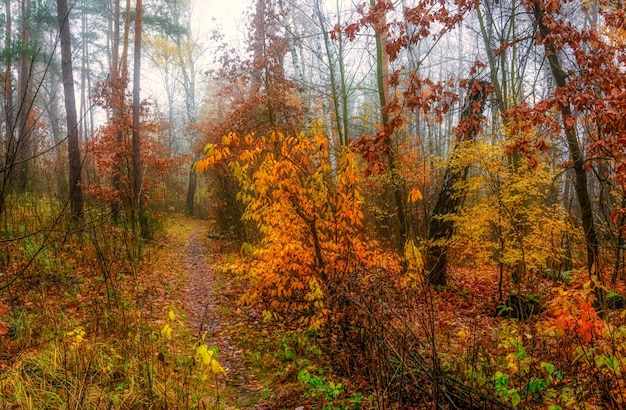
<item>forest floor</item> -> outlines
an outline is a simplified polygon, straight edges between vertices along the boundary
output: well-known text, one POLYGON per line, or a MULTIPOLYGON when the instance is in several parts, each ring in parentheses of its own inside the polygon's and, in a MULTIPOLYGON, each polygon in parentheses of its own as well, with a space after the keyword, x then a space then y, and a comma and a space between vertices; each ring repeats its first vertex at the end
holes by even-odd
POLYGON ((209 222, 183 217, 176 217, 169 222, 163 237, 156 245, 157 251, 148 256, 148 263, 144 267, 146 286, 162 289, 143 303, 152 306, 156 318, 167 316, 167 309, 174 308, 184 321, 193 340, 203 340, 207 345, 217 347, 219 354, 218 359, 227 375, 218 377, 215 394, 219 409, 260 409, 289 407, 294 408, 302 404, 302 387, 297 380, 297 366, 301 366, 293 356, 285 357, 285 338, 289 331, 277 325, 272 326, 263 322, 261 312, 240 305, 239 300, 245 290, 243 283, 218 267, 235 251, 234 243, 227 238, 212 234, 209 222), (173 267, 173 274, 164 274, 168 266, 173 267), (153 283, 158 280, 169 282, 169 286, 163 283, 153 283), (152 272, 162 272, 157 278, 152 272))
MULTIPOLYGON (((310 369, 321 376, 314 380, 329 381, 330 377, 322 374, 327 365, 319 348, 306 334, 277 321, 268 322, 260 308, 243 306, 239 301, 246 291, 246 283, 222 267, 239 255, 237 241, 212 233, 210 223, 177 215, 162 217, 153 239, 143 245, 140 253, 126 231, 113 226, 99 225, 80 237, 82 249, 71 241, 57 243, 32 261, 32 272, 24 268, 21 280, 0 297, 0 408, 210 408, 216 410, 249 409, 293 409, 321 401, 320 394, 297 379, 301 371, 310 369)), ((20 255, 17 241, 14 247, 15 261, 20 255)))
POLYGON ((187 317, 187 324, 195 339, 201 339, 204 333, 205 340, 219 349, 219 360, 227 375, 217 388, 223 390, 225 405, 237 408, 263 408, 262 393, 268 394, 264 387, 254 375, 245 356, 246 352, 241 346, 241 341, 244 335, 238 334, 241 329, 242 314, 234 294, 234 283, 227 275, 218 275, 215 264, 219 257, 218 253, 223 241, 209 239, 207 222, 185 219, 183 223, 195 225, 188 237, 180 262, 186 268, 187 280, 182 299, 183 307, 187 317))
MULTIPOLYGON (((193 408, 222 410, 245 409, 336 409, 381 408, 376 401, 386 393, 359 373, 343 374, 336 364, 344 360, 323 333, 305 329, 264 312, 259 304, 249 307, 239 302, 252 285, 225 269, 240 257, 239 242, 213 232, 211 223, 178 215, 162 217, 153 240, 139 245, 129 239, 129 231, 103 224, 79 235, 81 249, 75 241, 57 242, 31 259, 32 269, 24 262, 22 277, 0 299, 0 408, 193 408)), ((388 354, 417 345, 419 365, 430 364, 419 354, 429 354, 431 345, 442 369, 483 392, 504 402, 529 408, 583 407, 583 403, 605 405, 605 397, 619 396, 621 406, 624 388, 623 371, 614 364, 622 360, 626 337, 626 312, 621 305, 606 311, 604 322, 590 305, 593 295, 585 270, 574 271, 565 280, 534 271, 523 288, 503 280, 504 299, 510 294, 533 295, 546 309, 523 320, 507 320, 495 315, 500 300, 498 270, 482 266, 451 269, 449 286, 435 290, 427 286, 412 286, 408 297, 394 299, 368 316, 382 320, 389 330, 385 339, 376 339, 376 346, 388 354), (590 387, 590 392, 571 390, 578 382, 590 387), (589 352, 587 361, 579 360, 581 352, 589 352), (494 390, 494 380, 507 389, 494 390), (601 376, 608 381, 599 386, 597 379, 601 376)), ((402 362, 375 358, 367 366, 395 381, 402 362)), ((16 242, 12 259, 19 262, 29 248, 19 249, 16 242)), ((403 277, 390 294, 403 296, 403 277)), ((622 283, 613 293, 626 294, 622 283)), ((374 334, 379 328, 372 325, 365 334, 374 334)), ((503 306, 513 313, 516 306, 503 306)))

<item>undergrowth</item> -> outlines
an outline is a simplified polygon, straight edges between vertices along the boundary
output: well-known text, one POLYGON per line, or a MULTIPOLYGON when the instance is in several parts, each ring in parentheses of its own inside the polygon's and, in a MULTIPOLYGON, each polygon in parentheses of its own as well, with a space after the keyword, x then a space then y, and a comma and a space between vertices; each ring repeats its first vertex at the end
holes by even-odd
MULTIPOLYGON (((168 218, 163 230, 157 233, 153 242, 143 243, 134 238, 132 230, 105 222, 96 212, 87 217, 82 226, 69 232, 51 233, 39 228, 36 233, 21 237, 15 229, 4 230, 5 250, 2 261, 5 269, 0 297, 0 322, 5 330, 0 348, 0 408, 42 409, 65 408, 71 409, 128 408, 221 408, 218 388, 225 373, 218 361, 218 353, 205 338, 195 340, 185 325, 184 316, 176 299, 184 285, 185 273, 171 248, 181 249, 193 225, 192 221, 182 218, 168 218)), ((25 214, 22 231, 56 221, 34 213, 33 208, 25 214)))

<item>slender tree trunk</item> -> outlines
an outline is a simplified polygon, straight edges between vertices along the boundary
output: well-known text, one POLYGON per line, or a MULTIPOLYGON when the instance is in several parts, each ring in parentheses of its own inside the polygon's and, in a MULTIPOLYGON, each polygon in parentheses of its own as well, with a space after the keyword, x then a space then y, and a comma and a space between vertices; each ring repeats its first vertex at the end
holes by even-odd
POLYGON ((142 17, 142 0, 136 0, 135 19, 134 56, 133 81, 133 120, 132 143, 133 168, 134 196, 134 202, 137 210, 141 235, 144 239, 149 235, 144 206, 144 199, 141 160, 140 112, 141 107, 140 94, 141 60, 142 17))
MULTIPOLYGON (((568 102, 564 102, 559 98, 558 105, 560 110, 567 143, 575 174, 575 189, 581 212, 584 233, 586 242, 588 271, 590 277, 595 273, 602 282, 601 274, 597 266, 597 253, 599 244, 594 224, 591 200, 590 200, 587 183, 587 175, 584 167, 585 161, 578 140, 575 117, 568 102)), ((544 12, 538 1, 533 4, 533 14, 544 42, 545 54, 549 62, 552 75, 558 88, 566 87, 567 83, 566 74, 561 65, 555 44, 549 40, 551 31, 543 21, 544 12)))
POLYGON ((14 114, 13 109, 13 81, 11 61, 11 57, 13 53, 11 41, 12 31, 11 2, 10 0, 5 0, 5 12, 6 18, 5 33, 4 52, 8 54, 5 57, 4 99, 4 107, 6 126, 6 134, 7 142, 10 142, 13 138, 14 125, 13 118, 14 114))
POLYGON ((317 0, 315 4, 316 8, 316 12, 323 37, 328 64, 331 89, 331 96, 333 104, 333 112, 335 117, 335 121, 339 144, 343 146, 347 145, 346 138, 341 125, 341 117, 338 90, 336 82, 335 65, 331 53, 329 35, 324 22, 324 19, 321 8, 321 0, 317 0))
MULTIPOLYGON (((177 52, 183 77, 183 87, 185 91, 185 100, 187 115, 187 126, 189 131, 192 148, 193 150, 197 142, 197 135, 194 127, 197 120, 197 109, 195 97, 195 71, 194 56, 190 54, 189 50, 184 49, 180 35, 176 37, 177 52)), ((186 201, 186 214, 193 216, 195 212, 195 196, 197 185, 197 176, 193 168, 193 164, 200 158, 193 154, 192 161, 189 174, 186 201)), ((188 20, 187 25, 187 36, 186 41, 188 46, 192 43, 190 22, 188 20)))
MULTIPOLYGON (((110 79, 112 100, 112 119, 115 123, 120 121, 121 111, 124 104, 124 92, 126 81, 126 77, 121 78, 120 73, 120 63, 124 68, 124 73, 126 73, 126 61, 129 30, 129 8, 130 0, 127 0, 126 7, 125 34, 124 41, 123 62, 120 62, 119 54, 120 42, 120 0, 114 0, 114 6, 113 27, 111 51, 110 79)), ((122 161, 120 152, 116 152, 112 172, 112 184, 115 191, 120 195, 121 193, 121 183, 122 161)), ((114 201, 111 205, 112 218, 115 223, 119 220, 120 206, 120 202, 114 201)), ((118 145, 118 151, 123 145, 123 131, 119 129, 116 133, 116 138, 118 145)))
MULTIPOLYGON (((349 132, 348 103, 348 90, 346 76, 343 42, 342 33, 340 29, 339 33, 337 58, 339 67, 339 74, 341 105, 342 112, 341 121, 341 125, 343 128, 343 132, 344 144, 347 145, 350 143, 349 132)), ((337 26, 340 27, 342 23, 340 17, 340 13, 337 13, 337 26)), ((339 11, 339 0, 337 0, 337 8, 339 11)))
POLYGON ((31 4, 29 0, 22 0, 21 5, 21 16, 22 20, 21 29, 21 51, 18 82, 18 93, 19 105, 17 123, 19 129, 15 146, 16 150, 17 163, 16 188, 18 192, 25 192, 27 189, 29 174, 29 167, 33 154, 31 136, 33 129, 31 122, 32 117, 31 112, 33 107, 32 80, 32 67, 33 61, 31 53, 26 50, 30 43, 31 4))
POLYGON ((341 118, 341 125, 343 128, 343 142, 346 146, 350 144, 349 127, 348 100, 348 89, 346 75, 343 47, 343 40, 341 32, 339 33, 338 50, 338 56, 340 91, 342 115, 341 118))
POLYGON ((14 157, 14 122, 13 99, 13 81, 11 61, 13 53, 11 40, 12 34, 11 0, 5 0, 5 15, 6 19, 5 32, 4 52, 6 53, 5 59, 4 88, 3 102, 4 108, 6 133, 5 134, 7 146, 4 155, 0 164, 0 218, 4 212, 5 199, 11 177, 11 171, 13 167, 14 157))
MULTIPOLYGON (((485 17, 479 7, 476 8, 481 33, 485 47, 489 66, 490 78, 494 95, 495 106, 499 112, 504 130, 510 129, 510 120, 503 116, 511 106, 516 104, 517 93, 515 84, 519 82, 519 76, 516 70, 515 60, 516 56, 515 46, 512 46, 510 52, 504 50, 497 57, 491 47, 493 36, 494 17, 489 3, 485 1, 485 17), (507 66, 511 74, 507 75, 507 66), (488 32, 487 27, 491 28, 488 32)), ((510 218, 517 240, 517 250, 522 254, 522 260, 513 267, 512 276, 514 284, 519 284, 522 280, 526 273, 526 264, 524 260, 524 246, 521 239, 527 234, 526 222, 527 218, 521 210, 528 203, 523 203, 510 210, 510 218)), ((501 45, 513 41, 517 35, 515 31, 515 21, 516 17, 514 13, 515 2, 513 0, 511 13, 508 17, 510 28, 508 36, 499 39, 501 45)), ((516 149, 507 156, 508 165, 512 172, 516 174, 520 173, 521 155, 516 149)), ((510 140, 518 137, 502 131, 503 135, 510 140)), ((513 195, 522 194, 514 188, 513 195)), ((494 119, 494 126, 498 126, 500 122, 494 119)))
MULTIPOLYGON (((126 103, 126 98, 125 94, 128 78, 128 45, 130 34, 130 0, 126 0, 126 17, 124 21, 124 35, 121 59, 119 55, 120 43, 120 0, 114 0, 113 33, 111 56, 111 93, 113 100, 113 121, 120 123, 126 103)), ((121 150, 124 145, 124 131, 118 126, 118 131, 116 132, 117 146, 112 172, 113 172, 113 188, 121 197, 122 193, 122 184, 121 179, 123 167, 122 154, 121 150)), ((115 222, 119 221, 121 198, 120 201, 116 201, 111 204, 111 211, 112 217, 115 222)))
POLYGON ((279 0, 280 15, 286 30, 286 39, 291 57, 291 61, 293 66, 301 104, 303 108, 304 118, 304 124, 308 123, 310 107, 306 90, 306 82, 299 56, 297 48, 297 44, 301 36, 295 32, 294 28, 291 24, 290 11, 285 5, 283 0, 279 0))
MULTIPOLYGON (((52 133, 53 141, 56 146, 60 146, 64 141, 66 136, 63 136, 60 123, 61 115, 60 102, 58 98, 60 94, 59 86, 62 85, 62 73, 55 66, 50 72, 50 84, 46 96, 49 102, 46 106, 46 110, 48 114, 49 122, 49 126, 52 133)), ((63 153, 61 149, 55 149, 56 165, 56 179, 60 181, 63 179, 66 174, 65 167, 62 166, 63 162, 63 153)), ((65 184, 58 184, 61 186, 60 191, 63 195, 70 193, 65 191, 65 184)), ((56 37, 53 41, 57 41, 56 37)))
MULTIPOLYGON (((384 31, 385 19, 383 16, 379 26, 375 28, 376 60, 376 73, 382 123, 383 128, 387 128, 389 121, 389 115, 385 108, 390 101, 388 79, 389 77, 389 56, 385 50, 387 38, 387 34, 384 31)), ((387 135, 387 142, 388 146, 387 155, 391 176, 392 192, 396 208, 396 215, 399 226, 399 237, 397 241, 398 250, 402 252, 406 241, 407 231, 405 211, 405 205, 401 178, 397 171, 396 154, 393 144, 392 135, 387 135)), ((370 0, 370 6, 375 6, 377 0, 370 0)))
POLYGON ((258 21, 254 29, 255 31, 254 36, 256 39, 256 43, 253 47, 253 58, 250 88, 250 95, 258 94, 264 79, 263 76, 263 62, 266 51, 265 48, 266 35, 265 30, 265 8, 266 0, 256 0, 255 5, 255 15, 254 19, 258 21))
POLYGON ((195 215, 194 214, 195 206, 195 195, 197 184, 197 175, 192 165, 192 167, 189 172, 188 187, 186 199, 186 213, 191 216, 195 215))
MULTIPOLYGON (((87 108, 89 104, 86 96, 87 88, 87 78, 88 72, 87 67, 88 61, 87 54, 89 41, 82 41, 81 54, 80 99, 80 105, 79 138, 82 138, 86 143, 88 139, 87 136, 87 108)), ((87 18, 85 10, 85 4, 84 0, 82 1, 81 24, 81 34, 83 38, 86 38, 87 32, 87 18)))
POLYGON ((81 183, 81 171, 82 165, 80 156, 78 126, 74 89, 74 80, 72 66, 72 54, 69 21, 69 11, 67 5, 67 0, 57 0, 57 16, 60 29, 60 37, 63 83, 65 100, 67 129, 68 135, 69 179, 70 199, 72 214, 72 218, 75 220, 82 218, 83 208, 83 201, 81 183))
MULTIPOLYGON (((429 281, 431 285, 445 286, 447 282, 447 260, 448 242, 454 231, 454 222, 448 217, 458 212, 464 198, 463 192, 458 184, 466 179, 469 167, 459 168, 453 164, 446 169, 443 186, 431 215, 429 234, 429 244, 426 268, 429 275, 429 281)), ((455 160, 459 155, 460 142, 474 140, 480 129, 479 125, 488 93, 489 84, 472 80, 465 103, 465 107, 460 118, 457 137, 457 143, 453 149, 451 161, 455 160)))

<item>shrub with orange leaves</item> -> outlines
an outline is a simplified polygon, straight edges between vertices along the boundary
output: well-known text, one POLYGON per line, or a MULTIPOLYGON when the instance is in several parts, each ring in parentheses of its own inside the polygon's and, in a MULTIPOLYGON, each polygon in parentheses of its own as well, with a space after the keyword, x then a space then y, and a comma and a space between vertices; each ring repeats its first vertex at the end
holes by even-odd
POLYGON ((351 294, 358 294, 371 283, 374 272, 399 272, 400 268, 397 260, 376 250, 376 244, 366 239, 362 232, 362 198, 360 190, 361 176, 354 154, 345 147, 336 158, 331 159, 328 138, 318 135, 287 136, 275 131, 265 136, 247 135, 243 137, 232 134, 223 137, 221 144, 208 144, 205 148, 206 158, 196 163, 196 170, 202 171, 225 161, 240 185, 238 197, 245 205, 244 219, 255 225, 261 236, 256 244, 243 244, 241 257, 227 268, 249 280, 252 286, 243 299, 245 303, 263 305, 265 317, 296 321, 313 329, 317 329, 332 322, 343 323, 350 321, 344 308, 351 294))
POLYGON ((579 338, 586 344, 590 343, 592 339, 601 336, 604 328, 604 324, 593 307, 593 301, 595 298, 592 292, 591 282, 587 282, 582 288, 574 289, 553 288, 554 296, 549 303, 548 308, 549 319, 544 323, 543 330, 548 336, 571 336, 579 338))

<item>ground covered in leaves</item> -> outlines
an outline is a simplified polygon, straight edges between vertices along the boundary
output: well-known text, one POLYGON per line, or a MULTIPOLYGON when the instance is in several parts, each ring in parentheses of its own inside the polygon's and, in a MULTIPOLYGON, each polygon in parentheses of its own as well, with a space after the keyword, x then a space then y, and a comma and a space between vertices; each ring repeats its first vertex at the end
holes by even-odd
MULTIPOLYGON (((400 364, 391 355, 385 364, 364 353, 361 373, 345 373, 337 363, 345 359, 339 345, 319 331, 307 330, 270 315, 259 306, 247 306, 239 302, 250 285, 226 269, 242 252, 237 242, 213 232, 208 222, 177 216, 168 218, 152 241, 143 244, 142 253, 135 253, 123 231, 110 227, 84 235, 80 250, 67 243, 46 249, 0 298, 0 408, 107 408, 334 409, 378 408, 396 399, 384 396, 393 384, 401 381, 409 392, 411 369, 404 375, 396 374, 400 364), (368 367, 389 373, 387 380, 364 377, 368 367)), ((607 402, 620 407, 626 387, 622 374, 626 316, 622 305, 592 307, 593 295, 585 270, 569 272, 566 277, 548 272, 530 272, 523 288, 504 279, 500 298, 498 269, 483 267, 450 270, 450 286, 439 289, 416 285, 410 298, 385 305, 385 329, 405 329, 411 346, 402 346, 385 334, 373 342, 377 349, 405 349, 422 357, 434 352, 437 362, 422 362, 481 394, 498 399, 500 404, 521 408, 602 408, 607 402), (525 313, 505 301, 510 294, 523 295, 528 306, 541 306, 525 313)), ((612 292, 625 294, 621 288, 612 292)))

